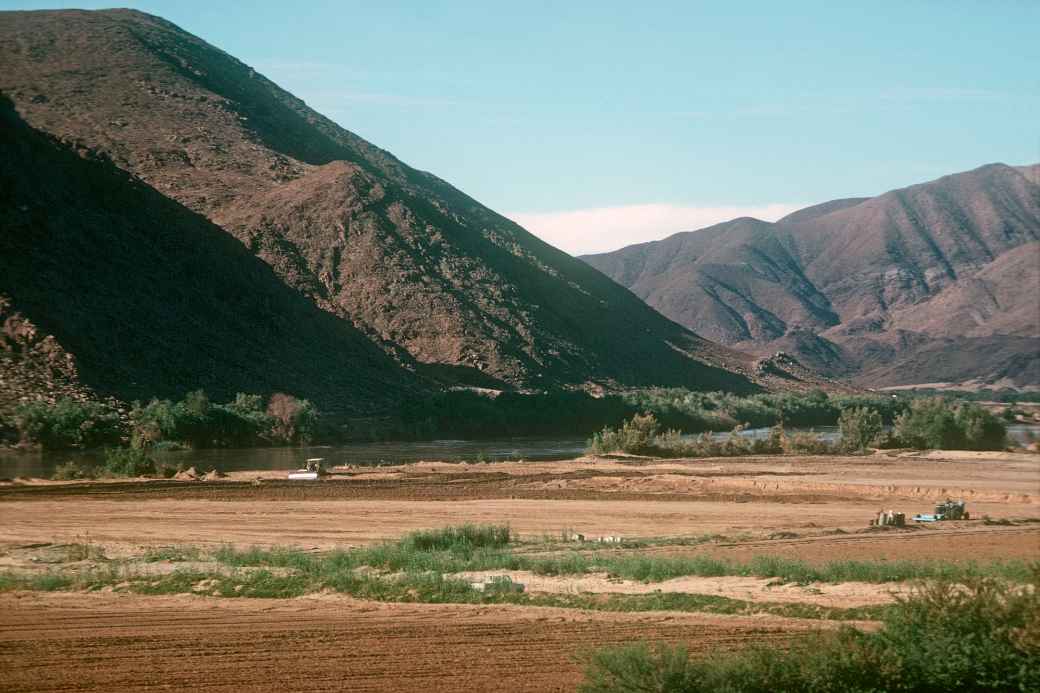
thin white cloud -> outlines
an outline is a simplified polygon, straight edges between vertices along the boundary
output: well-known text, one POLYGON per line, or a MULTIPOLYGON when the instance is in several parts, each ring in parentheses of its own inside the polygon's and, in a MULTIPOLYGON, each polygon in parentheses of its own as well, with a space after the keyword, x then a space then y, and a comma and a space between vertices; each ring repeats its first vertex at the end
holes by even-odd
POLYGON ((688 206, 669 204, 648 204, 582 209, 547 213, 506 213, 508 217, 550 244, 573 255, 587 254, 611 251, 629 245, 661 239, 677 232, 694 230, 747 215, 766 221, 773 221, 805 206, 800 204, 775 203, 758 206, 688 206))

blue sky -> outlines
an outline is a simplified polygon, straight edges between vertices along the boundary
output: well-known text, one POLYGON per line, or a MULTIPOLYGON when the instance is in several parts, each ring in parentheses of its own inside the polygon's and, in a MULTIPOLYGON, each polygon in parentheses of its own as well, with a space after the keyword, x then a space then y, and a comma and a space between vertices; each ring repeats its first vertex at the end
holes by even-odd
MULTIPOLYGON (((1040 159, 1040 1, 647 3, 571 2, 220 2, 123 1, 127 5, 163 16, 248 63, 336 121, 416 167, 428 170, 571 252, 604 250, 747 213, 770 219, 798 206, 840 197, 868 195, 996 161, 1023 165, 1040 159)), ((0 8, 101 7, 111 3, 0 2, 0 8)))

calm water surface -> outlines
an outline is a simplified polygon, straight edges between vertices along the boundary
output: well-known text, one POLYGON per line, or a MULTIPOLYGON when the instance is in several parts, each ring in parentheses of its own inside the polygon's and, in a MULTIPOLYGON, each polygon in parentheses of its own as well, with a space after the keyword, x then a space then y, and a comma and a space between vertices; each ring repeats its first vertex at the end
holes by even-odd
MULTIPOLYGON (((583 454, 586 442, 584 438, 514 438, 483 440, 438 440, 434 441, 355 443, 333 446, 296 447, 173 451, 158 453, 157 457, 175 464, 181 462, 206 468, 215 467, 225 471, 248 470, 288 470, 301 467, 307 458, 322 457, 328 466, 353 464, 366 466, 412 463, 425 460, 448 461, 559 460, 572 458, 583 454)), ((99 461, 100 452, 57 451, 27 452, 0 451, 0 477, 49 477, 58 465, 74 459, 90 463, 99 461)), ((1024 444, 1040 438, 1040 425, 1009 425, 1009 437, 1024 444)), ((788 432, 813 431, 825 440, 836 441, 841 438, 836 426, 825 426, 812 429, 788 429, 788 432)), ((768 427, 742 431, 744 437, 765 438, 769 433, 768 427)), ((716 433, 716 437, 725 438, 729 433, 716 433)))

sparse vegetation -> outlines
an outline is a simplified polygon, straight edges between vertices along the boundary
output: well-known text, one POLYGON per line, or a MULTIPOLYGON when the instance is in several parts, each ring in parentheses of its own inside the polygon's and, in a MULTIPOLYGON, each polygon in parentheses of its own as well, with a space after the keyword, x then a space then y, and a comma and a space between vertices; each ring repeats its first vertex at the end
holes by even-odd
POLYGON ((607 454, 617 452, 645 455, 709 457, 773 454, 825 455, 841 452, 862 452, 873 446, 983 450, 999 450, 1007 446, 1006 425, 1002 420, 978 405, 968 402, 953 403, 941 398, 910 401, 908 408, 896 417, 893 434, 885 436, 882 412, 870 406, 850 406, 840 410, 838 421, 841 436, 839 444, 832 444, 811 431, 801 431, 788 434, 782 424, 775 424, 766 438, 754 438, 743 435, 746 425, 735 425, 728 437, 721 440, 710 432, 693 438, 674 429, 664 430, 654 412, 637 414, 614 428, 606 427, 589 438, 586 451, 590 454, 607 454))
POLYGON ((981 564, 925 561, 837 561, 816 565, 799 560, 763 555, 746 562, 736 562, 698 555, 685 557, 593 553, 577 550, 543 556, 515 552, 509 543, 508 527, 501 526, 464 526, 409 534, 399 540, 351 550, 317 554, 285 548, 236 550, 226 546, 213 555, 215 559, 229 566, 290 568, 313 573, 365 567, 398 572, 435 572, 443 574, 491 570, 525 570, 544 575, 576 575, 603 573, 620 578, 644 582, 657 582, 684 576, 713 577, 731 575, 781 579, 784 583, 839 582, 851 581, 881 583, 921 579, 963 580, 988 576, 1020 581, 1028 579, 1031 567, 1021 560, 981 564))
POLYGON ((846 628, 836 633, 818 634, 797 643, 789 650, 761 646, 730 654, 693 659, 682 646, 640 644, 603 649, 590 656, 582 692, 593 693, 732 691, 750 693, 781 691, 1023 691, 1040 689, 1040 572, 1034 574, 1030 585, 1010 585, 995 579, 973 579, 963 586, 941 581, 920 585, 914 594, 882 612, 883 628, 875 633, 846 628))
POLYGON ((96 478, 96 468, 75 460, 71 460, 56 466, 51 478, 55 480, 84 480, 96 478))
POLYGON ((825 392, 764 394, 741 396, 723 392, 702 392, 679 388, 651 388, 597 397, 582 392, 556 391, 534 394, 506 393, 493 397, 469 391, 449 391, 408 403, 402 409, 399 425, 372 435, 389 438, 484 437, 587 433, 607 428, 616 428, 637 415, 652 414, 662 430, 679 429, 688 433, 729 430, 737 426, 766 427, 781 423, 797 427, 835 425, 842 410, 852 407, 869 407, 879 413, 884 423, 890 423, 907 408, 907 400, 888 396, 829 395, 825 392))
POLYGON ((869 581, 879 583, 927 578, 969 584, 998 577, 1002 582, 1025 583, 1032 579, 1036 570, 1021 562, 991 563, 986 565, 879 561, 860 562, 846 561, 815 566, 796 560, 762 556, 743 564, 701 556, 677 557, 618 554, 593 554, 577 550, 540 556, 519 552, 507 526, 466 525, 416 532, 395 541, 357 549, 317 553, 285 548, 237 550, 226 546, 212 552, 185 546, 153 548, 137 559, 108 559, 90 543, 72 546, 68 559, 101 562, 93 567, 66 571, 56 567, 44 572, 0 572, 0 589, 57 590, 91 590, 113 588, 145 594, 195 593, 226 597, 282 598, 329 590, 365 599, 395 602, 463 603, 505 603, 611 611, 670 611, 733 614, 771 614, 784 617, 835 620, 877 619, 885 616, 893 606, 838 608, 809 603, 747 601, 715 595, 660 592, 645 594, 526 593, 505 587, 479 590, 456 575, 476 571, 530 571, 545 575, 577 575, 602 572, 614 577, 651 583, 685 575, 717 576, 736 575, 767 577, 785 583, 869 581), (192 566, 166 573, 137 569, 138 564, 161 562, 192 562, 192 566))
POLYGON ((767 454, 831 454, 836 452, 836 447, 812 432, 798 432, 788 435, 780 423, 773 427, 765 438, 742 435, 746 428, 742 425, 735 426, 727 437, 721 439, 707 432, 695 437, 684 436, 679 430, 662 431, 653 413, 634 416, 616 429, 608 427, 593 435, 587 443, 586 453, 599 455, 621 452, 631 454, 683 457, 720 457, 767 454))

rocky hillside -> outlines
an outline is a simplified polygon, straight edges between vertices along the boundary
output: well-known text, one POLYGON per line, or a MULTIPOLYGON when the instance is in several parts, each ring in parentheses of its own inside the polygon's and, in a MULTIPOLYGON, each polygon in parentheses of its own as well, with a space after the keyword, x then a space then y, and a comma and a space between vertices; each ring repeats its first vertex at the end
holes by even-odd
POLYGON ((626 286, 665 315, 711 339, 756 353, 787 351, 806 364, 832 375, 853 376, 861 383, 887 385, 969 381, 1023 385, 1040 383, 1040 168, 995 164, 874 197, 838 200, 798 211, 774 224, 746 218, 583 259, 626 286))
MULTIPOLYGON (((273 269, 282 283, 335 319, 354 326, 400 362, 414 361, 420 374, 444 381, 504 387, 596 383, 630 385, 661 384, 732 390, 754 390, 755 371, 749 358, 709 342, 664 317, 589 266, 549 246, 432 175, 414 169, 326 119, 240 61, 162 19, 130 10, 0 13, 0 89, 12 99, 21 119, 69 146, 94 153, 166 197, 229 234, 273 269)), ((58 328, 76 316, 51 309, 60 294, 39 295, 37 307, 58 328)), ((88 290, 93 272, 71 262, 59 264, 88 290)), ((21 280, 8 280, 16 304, 25 290, 21 280)), ((180 330, 186 342, 203 345, 204 335, 180 330)))
POLYGON ((212 223, 124 172, 105 159, 33 130, 17 116, 10 101, 0 96, 0 304, 0 409, 23 397, 109 395, 127 400, 155 396, 181 397, 186 390, 202 387, 222 402, 240 391, 264 393, 283 391, 314 399, 325 411, 348 413, 384 408, 419 389, 418 379, 346 322, 327 313, 284 284, 268 266, 212 223))

